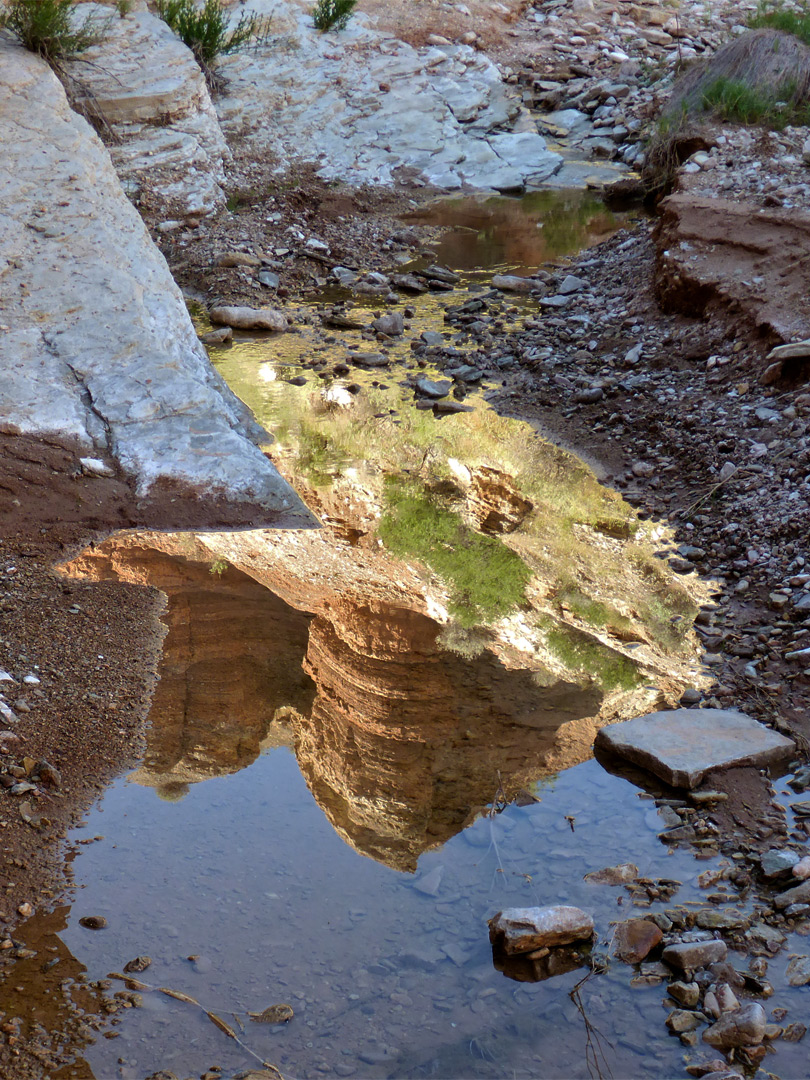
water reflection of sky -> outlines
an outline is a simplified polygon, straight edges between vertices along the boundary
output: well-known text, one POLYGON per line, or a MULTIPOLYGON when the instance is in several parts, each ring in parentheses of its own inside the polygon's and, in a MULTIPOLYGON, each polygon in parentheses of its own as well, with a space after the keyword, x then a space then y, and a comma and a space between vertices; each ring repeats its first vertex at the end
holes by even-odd
MULTIPOLYGON (((280 1031, 250 1024, 244 1038, 252 1048, 292 1076, 315 1076, 322 1067, 351 1064, 357 1076, 587 1076, 584 1024, 568 994, 585 968, 539 984, 515 983, 493 969, 485 919, 506 904, 576 903, 594 912, 601 938, 610 936, 610 920, 637 914, 619 888, 586 884, 582 875, 607 863, 635 861, 642 875, 673 877, 685 883, 675 902, 696 897, 695 876, 709 865, 680 850, 666 856, 656 833, 661 821, 633 785, 588 761, 538 787, 539 803, 481 820, 434 852, 423 854, 415 879, 362 857, 339 839, 307 789, 290 750, 277 747, 237 774, 194 785, 179 803, 161 802, 151 790, 121 780, 108 793, 82 833, 106 838, 83 849, 75 865, 80 890, 63 941, 97 978, 145 952, 155 961, 143 979, 190 994, 226 1019, 288 1000, 297 1013, 294 1021, 280 1031), (96 934, 78 927, 79 916, 104 914, 110 928, 96 934)), ((147 993, 143 1009, 126 1012, 115 1041, 100 1040, 86 1055, 97 1077, 143 1077, 162 1067, 186 1076, 218 1063, 230 1069, 250 1063, 201 1013, 177 1001, 147 993)), ((603 1048, 614 1076, 656 1077, 680 1074, 681 1046, 663 1037, 662 987, 629 987, 633 969, 614 961, 605 974, 590 979, 581 989, 584 1008, 605 1039, 603 1048)))

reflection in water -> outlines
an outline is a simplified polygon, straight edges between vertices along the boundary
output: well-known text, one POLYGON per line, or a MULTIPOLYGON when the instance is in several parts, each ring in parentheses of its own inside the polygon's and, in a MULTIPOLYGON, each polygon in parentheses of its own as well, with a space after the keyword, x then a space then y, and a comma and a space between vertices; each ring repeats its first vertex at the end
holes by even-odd
POLYGON ((409 220, 420 223, 451 227, 434 248, 439 262, 460 271, 518 269, 520 273, 535 271, 548 261, 571 255, 606 239, 625 224, 627 215, 613 213, 589 192, 574 189, 534 191, 520 198, 503 197, 443 199, 410 215, 409 220))
POLYGON ((281 719, 290 719, 299 764, 310 788, 338 833, 360 852, 398 869, 414 871, 420 853, 445 841, 474 819, 477 811, 491 801, 500 783, 509 796, 549 771, 544 762, 562 726, 598 713, 602 692, 562 681, 542 688, 531 671, 509 669, 489 651, 472 660, 444 650, 437 641, 440 625, 421 613, 377 600, 361 605, 344 598, 312 618, 233 566, 214 574, 209 565, 146 546, 133 537, 123 537, 88 551, 68 567, 69 573, 97 579, 115 578, 154 585, 168 595, 167 627, 158 688, 151 711, 144 765, 132 777, 170 798, 183 797, 187 784, 246 767, 264 747, 287 740, 281 719))

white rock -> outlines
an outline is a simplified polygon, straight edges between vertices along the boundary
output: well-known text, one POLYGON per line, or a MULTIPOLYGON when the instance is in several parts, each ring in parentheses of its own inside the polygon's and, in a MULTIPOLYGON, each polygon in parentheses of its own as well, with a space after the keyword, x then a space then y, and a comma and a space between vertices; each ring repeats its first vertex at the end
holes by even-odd
POLYGON ((581 909, 571 906, 553 906, 542 908, 513 908, 505 909, 489 919, 490 937, 491 942, 509 955, 517 954, 548 946, 552 947, 588 939, 592 936, 594 928, 593 918, 581 909))
POLYGON ((79 458, 82 472, 91 475, 109 477, 114 475, 114 470, 100 458, 86 457, 79 458))
POLYGON ((63 89, 47 65, 31 53, 0 43, 0 200, 0 264, 8 263, 0 296, 0 322, 10 328, 3 335, 4 375, 0 388, 0 421, 24 433, 57 435, 78 445, 83 456, 115 458, 145 496, 159 479, 191 488, 198 496, 216 492, 232 500, 261 502, 267 524, 314 525, 314 519, 256 445, 268 437, 213 369, 191 323, 183 298, 136 210, 123 193, 108 154, 87 123, 69 109, 63 89))

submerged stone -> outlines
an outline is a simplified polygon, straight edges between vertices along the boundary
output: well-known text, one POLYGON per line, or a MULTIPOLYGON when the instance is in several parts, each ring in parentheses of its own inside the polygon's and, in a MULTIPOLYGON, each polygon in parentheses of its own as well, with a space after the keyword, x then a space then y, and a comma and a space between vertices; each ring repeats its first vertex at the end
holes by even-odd
POLYGON ((545 946, 554 947, 592 938, 594 927, 593 918, 579 908, 562 905, 542 908, 513 908, 505 909, 489 919, 490 941, 508 955, 530 952, 545 946))
POLYGON ((596 748, 611 752, 647 769, 673 787, 695 788, 710 770, 748 765, 761 767, 786 757, 795 749, 793 741, 762 725, 752 718, 740 712, 720 709, 678 709, 651 714, 603 728, 594 740, 596 748))

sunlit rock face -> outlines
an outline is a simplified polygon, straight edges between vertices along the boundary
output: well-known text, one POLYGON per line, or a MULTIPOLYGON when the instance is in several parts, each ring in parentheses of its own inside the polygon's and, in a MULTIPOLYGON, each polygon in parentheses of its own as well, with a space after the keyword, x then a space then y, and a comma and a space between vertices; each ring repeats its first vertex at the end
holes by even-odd
POLYGON ((420 613, 377 606, 360 609, 338 608, 312 622, 305 666, 318 686, 312 713, 294 719, 298 762, 315 796, 337 831, 358 850, 400 869, 414 870, 419 854, 453 836, 503 788, 508 798, 549 770, 548 762, 561 727, 599 712, 600 693, 562 682, 544 689, 529 672, 508 670, 490 651, 470 660, 442 649, 437 642, 438 624, 420 613))
POLYGON ((309 615, 296 610, 237 569, 187 560, 136 543, 123 546, 105 545, 73 562, 70 572, 97 579, 114 578, 155 586, 168 597, 164 621, 167 627, 158 683, 151 710, 144 764, 134 775, 135 781, 153 786, 168 798, 182 797, 189 784, 250 766, 265 745, 289 741, 289 733, 273 720, 288 709, 309 711, 315 689, 301 667, 307 644, 309 615))
MULTIPOLYGON (((163 797, 181 798, 188 784, 249 766, 263 747, 292 737, 301 770, 314 796, 339 834, 360 852, 401 870, 414 870, 420 853, 449 839, 495 798, 510 798, 543 775, 587 758, 600 717, 602 693, 561 680, 545 680, 526 668, 511 666, 488 648, 467 657, 442 647, 440 624, 421 611, 406 607, 370 588, 365 598, 357 586, 341 595, 324 585, 319 594, 311 571, 295 586, 301 572, 291 557, 261 571, 261 583, 234 566, 209 558, 199 538, 154 534, 113 538, 69 564, 68 573, 97 579, 116 578, 160 588, 168 598, 161 678, 152 707, 145 760, 134 779, 158 788, 163 797)), ((257 551, 258 535, 241 534, 257 551)))

